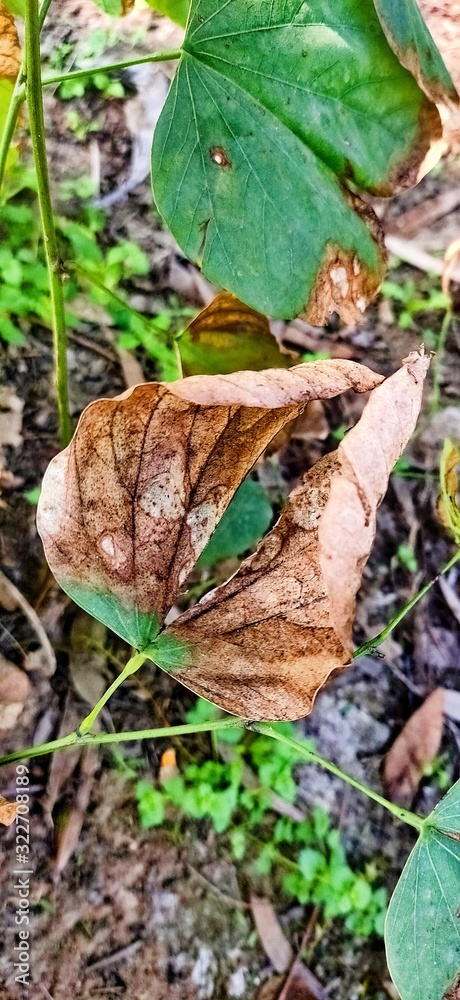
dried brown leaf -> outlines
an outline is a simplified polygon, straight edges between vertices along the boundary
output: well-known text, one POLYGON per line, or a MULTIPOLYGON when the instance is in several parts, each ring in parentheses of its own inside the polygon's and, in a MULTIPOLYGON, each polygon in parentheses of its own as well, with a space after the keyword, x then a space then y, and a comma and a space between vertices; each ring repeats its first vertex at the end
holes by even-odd
POLYGON ((6 826, 10 826, 15 820, 17 812, 17 803, 8 801, 7 799, 0 795, 0 824, 6 826))
POLYGON ((444 704, 444 690, 438 687, 429 696, 418 710, 410 717, 385 758, 383 777, 388 794, 393 801, 403 804, 412 800, 419 785, 425 769, 438 753, 442 739, 444 704))
MULTIPOLYGON (((323 458, 304 477, 303 484, 293 491, 277 524, 233 577, 176 620, 163 635, 182 647, 182 661, 174 665, 173 675, 192 690, 230 712, 254 719, 296 719, 310 712, 316 695, 332 672, 350 663, 356 594, 360 586, 362 571, 374 541, 377 508, 384 496, 391 470, 413 432, 420 406, 429 359, 423 354, 411 354, 399 371, 373 391, 358 424, 345 437, 336 452, 323 458)), ((156 661, 167 670, 169 664, 159 656, 156 661)))
MULTIPOLYGON (((70 446, 52 461, 45 476, 38 512, 38 523, 49 564, 63 588, 90 612, 96 596, 109 594, 125 609, 132 609, 133 617, 144 611, 160 625, 236 490, 265 447, 285 423, 302 413, 310 399, 330 398, 346 390, 366 391, 378 384, 382 378, 361 365, 349 361, 333 360, 299 365, 287 371, 241 372, 226 376, 194 376, 172 384, 143 384, 114 399, 92 403, 84 412, 70 446)), ((119 633, 135 644, 139 640, 125 630, 119 633)), ((113 628, 113 620, 102 617, 100 610, 93 612, 113 628)))
POLYGON ((0 79, 15 80, 19 71, 21 60, 21 52, 18 35, 13 15, 7 9, 2 0, 0 0, 0 79))
POLYGON ((442 277, 442 289, 445 295, 449 295, 451 282, 459 279, 460 255, 460 238, 451 243, 447 249, 444 257, 442 277))
POLYGON ((8 730, 14 727, 28 697, 31 691, 31 685, 28 677, 23 671, 0 655, 0 730, 8 730))
POLYGON ((250 903, 255 924, 265 952, 275 970, 280 973, 286 972, 292 962, 293 954, 291 946, 282 929, 272 903, 269 899, 251 894, 250 903))

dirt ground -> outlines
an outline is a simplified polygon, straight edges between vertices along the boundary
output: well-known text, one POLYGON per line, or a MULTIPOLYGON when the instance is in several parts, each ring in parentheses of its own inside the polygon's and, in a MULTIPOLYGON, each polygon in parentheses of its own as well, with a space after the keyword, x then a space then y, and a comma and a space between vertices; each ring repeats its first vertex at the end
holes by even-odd
MULTIPOLYGON (((32 957, 33 997, 60 1000, 128 997, 132 1000, 254 1000, 274 972, 254 930, 248 899, 250 890, 224 841, 204 822, 182 821, 143 833, 139 826, 129 761, 141 758, 141 775, 156 778, 164 741, 124 744, 122 758, 109 748, 35 759, 31 764, 32 957)), ((23 404, 16 421, 17 441, 3 444, 0 553, 1 655, 24 671, 28 681, 23 710, 14 726, 2 734, 3 752, 54 738, 73 729, 92 701, 91 681, 113 670, 101 646, 124 663, 127 648, 72 605, 50 577, 35 526, 35 509, 23 494, 38 486, 48 463, 58 449, 50 335, 39 326, 31 331, 25 347, 0 349, 0 383, 10 394, 0 402, 0 417, 23 404), (35 610, 56 654, 54 662, 28 610, 35 610), (25 598, 25 610, 14 606, 8 579, 25 598)), ((459 570, 453 569, 445 591, 436 584, 381 648, 382 656, 366 656, 327 686, 298 732, 314 737, 318 751, 381 792, 381 759, 410 715, 436 686, 459 689, 460 644, 459 570)), ((444 353, 436 355, 417 432, 406 454, 408 474, 393 475, 378 517, 377 538, 359 597, 355 639, 357 644, 377 633, 451 556, 454 548, 436 516, 438 458, 445 436, 460 437, 460 316, 453 317, 444 353), (400 545, 411 545, 418 565, 412 572, 396 557, 400 545), (439 373, 441 406, 432 409, 433 370, 439 373)), ((65 106, 53 93, 46 97, 46 110, 56 211, 72 211, 59 203, 61 181, 92 173, 103 197, 129 175, 131 150, 145 122, 144 94, 154 85, 148 76, 129 82, 131 99, 107 101, 93 92, 71 102, 81 117, 99 125, 78 142, 66 124, 65 106)), ((107 245, 133 238, 149 256, 150 274, 125 283, 124 293, 134 307, 153 315, 172 302, 200 308, 213 291, 184 258, 155 213, 148 176, 108 211, 103 239, 107 245)), ((385 886, 392 890, 414 839, 407 828, 387 818, 384 811, 318 768, 298 766, 298 806, 307 813, 317 804, 327 807, 340 828, 351 866, 377 859, 385 886)), ((397 325, 398 304, 380 297, 356 329, 344 328, 334 319, 324 331, 300 323, 274 325, 285 343, 302 351, 328 351, 332 357, 355 359, 388 376, 427 335, 439 336, 442 312, 424 313, 405 329, 397 325)), ((332 1000, 382 1000, 392 996, 381 940, 355 941, 339 922, 319 928, 309 948, 309 966, 332 1000)), ((460 205, 430 223, 432 200, 460 189, 460 156, 454 140, 441 165, 414 190, 377 207, 389 231, 407 235, 406 213, 418 208, 411 241, 439 258, 460 232, 460 205)), ((72 416, 77 417, 87 403, 100 396, 112 396, 126 388, 126 373, 110 330, 93 310, 72 333, 68 351, 72 416)), ((170 678, 149 668, 115 695, 101 721, 106 730, 139 729, 182 722, 194 699, 170 678)), ((292 442, 280 453, 277 466, 285 494, 320 455, 336 446, 335 432, 356 422, 364 402, 358 397, 344 396, 325 405, 328 434, 322 441, 292 442)), ((0 944, 0 997, 21 1000, 25 993, 14 981, 11 953, 15 901, 12 827, 1 833, 0 878, 4 928, 0 944)), ((69 38, 107 24, 91 3, 57 2, 43 42, 46 56, 69 38)), ((142 47, 173 45, 173 37, 150 12, 134 13, 102 58, 108 62, 128 56, 134 33, 143 27, 142 47)), ((459 30, 453 3, 422 4, 435 33, 458 73, 459 30)), ((277 913, 295 952, 311 916, 311 908, 297 906, 277 913)), ((450 720, 444 731, 445 766, 453 783, 459 776, 460 729, 450 720)), ((420 295, 440 285, 405 261, 388 275, 391 281, 413 280, 420 295)), ((412 807, 428 814, 441 795, 435 780, 424 779, 412 807)), ((191 737, 177 746, 179 762, 211 752, 208 737, 191 737)), ((2 771, 1 794, 14 795, 14 765, 2 771)), ((260 468, 260 478, 270 489, 275 461, 268 457, 260 468)), ((154 364, 139 353, 145 379, 155 377, 154 364)), ((270 895, 270 882, 257 887, 270 895)))

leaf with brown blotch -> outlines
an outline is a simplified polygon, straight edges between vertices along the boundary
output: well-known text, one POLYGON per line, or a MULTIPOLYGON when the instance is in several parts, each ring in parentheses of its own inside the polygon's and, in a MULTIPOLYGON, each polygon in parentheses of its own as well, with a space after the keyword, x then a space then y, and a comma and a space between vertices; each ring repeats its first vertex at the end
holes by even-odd
POLYGON ((21 60, 21 52, 18 35, 13 15, 7 9, 2 0, 0 0, 0 81, 3 80, 15 81, 19 71, 21 60))
MULTIPOLYGON (((330 360, 299 365, 286 371, 275 369, 257 373, 244 371, 225 376, 195 376, 170 384, 155 383, 140 385, 113 399, 96 401, 84 411, 70 446, 51 462, 44 479, 38 510, 38 525, 50 567, 64 590, 79 604, 136 648, 145 649, 152 643, 178 593, 238 487, 270 440, 289 421, 301 413, 311 399, 330 398, 349 389, 366 392, 382 382, 381 377, 355 362, 330 360)), ((175 644, 168 635, 163 641, 163 654, 175 644)))
POLYGON ((0 795, 0 824, 6 826, 10 826, 15 820, 17 812, 17 803, 9 801, 0 795))
POLYGON ((394 742, 385 759, 383 774, 384 783, 391 800, 401 804, 410 804, 417 790, 426 768, 436 756, 440 747, 443 729, 444 693, 443 688, 437 688, 431 693, 418 710, 413 713, 394 742))
POLYGON ((423 354, 411 354, 400 370, 373 391, 359 423, 347 435, 335 452, 322 459, 304 476, 303 484, 294 490, 277 524, 232 578, 183 614, 157 640, 151 657, 193 691, 229 712, 253 719, 295 719, 310 713, 316 695, 332 672, 350 664, 355 601, 363 569, 374 540, 376 511, 386 491, 389 474, 413 431, 420 406, 429 359, 423 354))
POLYGON ((190 324, 177 342, 184 375, 207 374, 226 374, 244 369, 257 371, 271 367, 288 367, 295 361, 292 355, 282 351, 271 331, 267 317, 246 305, 231 293, 222 290, 212 301, 190 324))

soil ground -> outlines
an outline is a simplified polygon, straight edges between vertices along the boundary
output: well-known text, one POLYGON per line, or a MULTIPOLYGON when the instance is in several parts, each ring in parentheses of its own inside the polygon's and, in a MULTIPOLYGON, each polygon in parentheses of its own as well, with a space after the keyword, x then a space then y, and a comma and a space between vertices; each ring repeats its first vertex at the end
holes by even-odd
MULTIPOLYGON (((273 971, 254 931, 248 903, 248 887, 223 840, 205 823, 181 822, 143 833, 139 827, 129 762, 141 758, 141 774, 156 778, 163 742, 124 745, 122 760, 109 749, 35 760, 31 767, 33 996, 59 1000, 128 997, 132 1000, 253 1000, 273 971), (76 838, 69 831, 69 816, 83 823, 76 838)), ((30 331, 25 348, 0 349, 0 381, 24 404, 19 444, 5 446, 1 506, 1 568, 40 617, 56 653, 56 670, 45 656, 29 619, 11 605, 11 596, 0 582, 0 600, 3 605, 0 652, 27 673, 31 688, 15 727, 3 734, 4 752, 70 731, 87 710, 88 676, 106 670, 106 658, 81 641, 82 634, 109 648, 111 656, 126 661, 126 647, 82 616, 56 586, 46 567, 34 520, 35 509, 23 494, 39 484, 50 458, 58 451, 49 335, 39 327, 30 331)), ((383 657, 366 657, 326 687, 310 718, 299 724, 299 731, 314 737, 318 751, 381 791, 380 761, 407 719, 434 687, 459 688, 460 618, 437 584, 382 648, 383 657)), ((411 475, 393 475, 378 517, 377 541, 365 572, 358 605, 355 642, 370 638, 444 565, 454 549, 436 517, 438 455, 446 434, 460 438, 460 318, 453 317, 445 350, 435 358, 418 430, 406 456, 411 475), (417 569, 408 569, 396 555, 401 544, 412 546, 417 569), (441 406, 432 409, 433 369, 439 373, 441 406)), ((128 175, 133 138, 142 126, 143 104, 133 89, 132 101, 108 100, 93 92, 65 103, 51 94, 45 103, 56 210, 72 211, 61 202, 62 182, 91 173, 100 177, 103 196, 128 175), (77 141, 65 122, 69 106, 98 128, 77 141)), ((109 246, 121 239, 134 239, 149 256, 150 274, 128 281, 123 291, 133 306, 153 315, 172 303, 199 308, 213 292, 185 259, 155 214, 148 177, 108 211, 102 240, 109 246)), ((384 884, 392 890, 413 841, 410 830, 388 819, 381 809, 315 767, 298 767, 298 807, 326 806, 339 824, 351 866, 378 859, 384 884)), ((286 344, 364 362, 387 376, 425 338, 432 349, 439 334, 443 313, 424 314, 406 329, 397 325, 398 306, 380 297, 358 328, 348 329, 333 320, 324 331, 298 323, 276 327, 286 344)), ((322 926, 320 921, 308 953, 309 966, 332 1000, 381 1000, 391 994, 381 940, 355 941, 338 922, 322 926)), ((75 418, 91 400, 123 391, 126 377, 112 334, 94 309, 73 333, 68 352, 71 381, 71 409, 75 418)), ((194 699, 171 679, 151 669, 117 693, 102 717, 105 729, 126 730, 180 723, 194 699)), ((436 197, 460 187, 460 158, 454 141, 441 166, 414 190, 379 208, 393 230, 409 209, 421 209, 415 242, 439 257, 460 233, 460 207, 426 227, 422 217, 436 197)), ((337 444, 333 433, 357 420, 364 401, 346 396, 325 406, 328 434, 324 441, 292 442, 275 459, 285 494, 316 459, 337 444)), ((5 925, 0 960, 0 998, 21 999, 25 993, 14 981, 10 944, 14 925, 14 878, 11 861, 12 827, 1 835, 0 878, 5 925)), ((44 41, 45 55, 69 41, 107 26, 107 21, 91 4, 56 3, 44 41)), ((137 31, 141 48, 166 44, 167 31, 150 12, 133 13, 102 57, 107 62, 127 56, 137 31)), ((423 4, 434 30, 458 51, 460 33, 451 16, 454 4, 423 4)), ((295 952, 311 913, 308 906, 277 912, 295 952)), ((450 721, 444 735, 445 766, 453 782, 459 776, 459 727, 450 721)), ((403 262, 388 276, 393 281, 414 280, 420 295, 437 286, 432 279, 403 262)), ((412 806, 424 815, 441 796, 435 780, 425 779, 412 806)), ((193 737, 177 747, 179 762, 211 752, 208 737, 193 737)), ((2 772, 2 795, 13 793, 15 768, 2 772)), ((270 488, 275 462, 267 458, 259 475, 270 488)), ((155 377, 153 362, 138 354, 146 378, 155 377)), ((448 581, 454 596, 458 590, 458 571, 453 569, 448 581)), ((256 889, 271 894, 269 879, 256 889)))

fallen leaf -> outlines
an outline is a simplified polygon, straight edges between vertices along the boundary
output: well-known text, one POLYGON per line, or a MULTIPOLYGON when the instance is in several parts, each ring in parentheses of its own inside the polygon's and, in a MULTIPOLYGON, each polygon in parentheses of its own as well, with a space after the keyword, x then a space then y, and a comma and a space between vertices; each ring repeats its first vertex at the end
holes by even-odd
POLYGON ((106 629, 101 623, 83 612, 79 612, 73 622, 70 635, 69 662, 69 674, 74 688, 78 695, 83 698, 91 707, 98 702, 107 686, 107 656, 103 646, 106 640, 106 629), (101 647, 100 651, 93 649, 92 641, 101 647))
POLYGON ((0 449, 6 446, 16 448, 20 447, 22 443, 22 415, 24 403, 12 388, 4 386, 0 388, 0 449))
POLYGON ((0 80, 15 81, 19 71, 21 62, 21 52, 18 35, 13 15, 8 10, 2 0, 0 0, 0 80))
POLYGON ((328 1000, 329 995, 321 984, 311 971, 306 967, 304 963, 297 959, 295 962, 286 982, 279 993, 277 1000, 328 1000))
POLYGON ((44 479, 38 508, 37 521, 48 562, 62 588, 79 604, 135 647, 145 648, 153 639, 235 492, 265 447, 283 425, 301 413, 311 398, 330 398, 348 389, 367 391, 379 383, 382 378, 361 365, 345 361, 323 361, 300 365, 285 371, 276 369, 259 373, 241 372, 228 376, 195 376, 172 384, 150 383, 131 389, 115 399, 96 401, 84 411, 70 446, 51 462, 44 479))
POLYGON ((460 264, 460 238, 451 243, 447 249, 444 257, 442 277, 442 290, 446 295, 450 295, 450 287, 452 280, 458 280, 458 271, 460 264))
POLYGON ((255 924, 265 952, 275 970, 280 973, 287 971, 292 961, 293 955, 291 946, 282 929, 273 906, 269 899, 251 894, 250 904, 255 924))
POLYGON ((456 722, 460 722, 460 691, 443 688, 444 696, 444 714, 448 716, 452 720, 456 722))
POLYGON ((422 354, 411 354, 398 372, 373 391, 360 420, 339 445, 338 450, 322 459, 304 476, 303 484, 292 492, 277 524, 232 578, 187 611, 159 636, 152 649, 152 659, 192 690, 227 711, 253 719, 295 719, 310 713, 316 695, 331 673, 351 662, 356 593, 360 587, 362 571, 374 541, 377 508, 385 493, 390 472, 412 433, 419 411, 429 359, 422 354))
POLYGON ((443 732, 444 692, 443 688, 437 688, 428 697, 417 711, 410 717, 385 757, 383 776, 384 783, 391 800, 403 804, 412 800, 417 790, 426 766, 432 761, 439 751, 443 732))
POLYGON ((456 444, 450 439, 446 439, 442 448, 440 467, 440 481, 441 493, 438 501, 437 510, 440 521, 450 532, 459 546, 460 544, 460 510, 458 504, 459 483, 457 470, 460 464, 460 452, 456 444))
POLYGON ((97 751, 91 748, 86 748, 79 752, 80 756, 78 775, 78 787, 74 799, 69 808, 65 809, 56 822, 56 875, 60 874, 64 869, 77 846, 89 803, 94 778, 99 762, 99 757, 97 751))
POLYGON ((10 826, 16 818, 17 810, 17 803, 8 801, 7 799, 0 795, 0 824, 6 826, 10 826))
POLYGON ((224 291, 219 293, 205 309, 192 321, 178 341, 184 376, 200 374, 227 374, 244 369, 257 371, 272 367, 289 367, 293 362, 293 356, 281 350, 270 329, 267 317, 240 302, 236 296, 224 291))
POLYGON ((176 752, 174 748, 170 747, 163 752, 160 759, 160 765, 158 774, 158 778, 160 785, 164 785, 168 781, 175 777, 179 774, 179 769, 177 765, 176 752))
POLYGON ((32 689, 29 679, 23 670, 8 661, 0 654, 0 730, 6 731, 14 728, 32 689))

